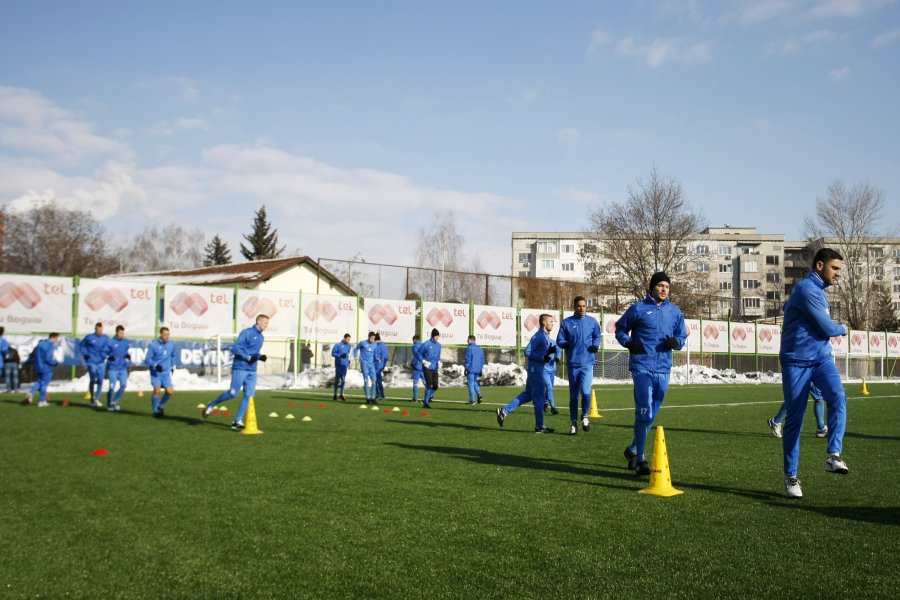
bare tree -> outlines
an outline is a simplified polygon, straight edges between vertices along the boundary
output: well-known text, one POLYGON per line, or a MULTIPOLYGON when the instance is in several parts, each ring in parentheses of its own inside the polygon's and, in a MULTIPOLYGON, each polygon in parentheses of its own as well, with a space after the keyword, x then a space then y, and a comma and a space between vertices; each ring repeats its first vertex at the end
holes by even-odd
POLYGON ((844 258, 844 268, 835 292, 839 300, 839 314, 835 315, 837 319, 846 319, 853 329, 866 329, 879 298, 879 288, 883 277, 888 254, 883 248, 891 242, 885 237, 893 235, 893 231, 885 231, 882 218, 885 200, 885 192, 866 181, 849 187, 839 178, 828 185, 825 198, 817 198, 815 215, 804 218, 804 234, 810 239, 813 250, 827 246, 836 249, 844 258))
POLYGON ((372 298, 375 294, 375 288, 367 279, 365 274, 354 266, 357 264, 366 262, 363 258, 361 252, 357 252, 355 255, 345 261, 328 261, 334 264, 329 268, 335 276, 359 295, 372 298))
POLYGON ((580 250, 583 262, 591 267, 585 271, 588 281, 595 283, 642 298, 646 291, 646 285, 654 271, 665 271, 678 281, 673 287, 673 292, 679 292, 679 301, 696 288, 702 288, 699 279, 709 280, 708 275, 692 267, 701 258, 691 254, 687 241, 690 236, 701 231, 707 224, 701 212, 695 212, 685 198, 681 184, 674 178, 662 176, 654 166, 647 179, 638 178, 636 184, 628 187, 628 198, 624 203, 611 202, 594 210, 589 216, 589 224, 585 231, 587 241, 580 250))
POLYGON ((164 227, 149 226, 136 236, 123 241, 118 251, 119 265, 119 272, 163 271, 197 268, 204 265, 205 253, 205 236, 199 228, 188 230, 179 225, 171 224, 164 227))
POLYGON ((469 265, 462 264, 462 250, 465 238, 457 232, 455 216, 451 209, 444 213, 438 213, 428 229, 419 229, 416 253, 416 265, 421 268, 415 271, 415 289, 420 290, 423 297, 446 301, 476 301, 485 297, 485 274, 479 273, 481 269, 477 258, 469 265))
POLYGON ((0 257, 0 270, 13 273, 70 276, 96 277, 116 271, 116 261, 111 255, 106 231, 87 211, 69 210, 51 202, 35 204, 25 212, 0 211, 0 219, 4 223, 3 236, 3 251, 0 257))

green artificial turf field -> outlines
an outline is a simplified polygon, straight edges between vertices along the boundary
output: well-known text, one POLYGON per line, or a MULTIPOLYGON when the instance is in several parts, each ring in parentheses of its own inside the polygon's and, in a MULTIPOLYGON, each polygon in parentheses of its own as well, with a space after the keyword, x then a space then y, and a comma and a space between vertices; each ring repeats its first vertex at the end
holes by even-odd
MULTIPOLYGON (((547 421, 558 433, 536 436, 531 406, 521 407, 498 428, 494 411, 520 390, 485 387, 485 405, 466 406, 464 389, 441 389, 429 415, 405 400, 410 390, 387 390, 394 397, 376 411, 360 409, 359 391, 345 403, 331 401, 330 391, 259 391, 255 404, 262 435, 242 435, 227 428, 232 418, 217 415, 204 422, 196 406, 215 398, 216 392, 176 392, 162 421, 149 417, 149 398, 126 394, 121 414, 91 410, 79 394, 54 394, 52 408, 20 407, 20 396, 0 395, 2 479, 0 501, 0 597, 151 598, 304 597, 315 598, 608 598, 685 597, 712 598, 881 598, 898 596, 897 557, 900 553, 900 386, 872 383, 865 398, 851 385, 844 456, 851 470, 845 477, 824 472, 825 440, 816 438, 811 408, 803 429, 800 470, 804 499, 791 501, 784 495, 781 445, 765 424, 779 407, 780 386, 672 386, 656 424, 664 426, 672 481, 685 494, 669 498, 638 494, 648 481, 626 470, 622 453, 632 434, 631 389, 627 386, 596 387, 602 415, 589 432, 568 437, 567 409, 547 421), (396 406, 411 413, 383 411, 396 406), (100 447, 108 456, 91 456, 100 447)), ((559 407, 567 406, 567 389, 555 390, 559 407)))

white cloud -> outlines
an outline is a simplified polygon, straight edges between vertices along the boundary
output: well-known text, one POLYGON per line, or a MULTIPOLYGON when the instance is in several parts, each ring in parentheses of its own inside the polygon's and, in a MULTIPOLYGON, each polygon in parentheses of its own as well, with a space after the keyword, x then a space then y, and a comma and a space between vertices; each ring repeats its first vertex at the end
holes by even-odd
POLYGON ((579 141, 582 136, 581 132, 576 128, 567 128, 559 129, 557 136, 558 142, 561 144, 573 144, 579 141))
POLYGON ((200 99, 200 81, 191 78, 180 76, 168 76, 136 82, 137 87, 147 89, 153 88, 159 91, 161 97, 172 98, 182 103, 193 104, 197 103, 200 99))
POLYGON ((597 30, 592 31, 588 48, 588 52, 591 53, 608 44, 612 41, 611 36, 605 31, 597 29, 597 30))
POLYGON ((876 47, 885 47, 895 44, 900 38, 900 28, 895 28, 875 37, 872 42, 872 45, 876 47))
POLYGON ((615 52, 618 56, 643 60, 650 68, 658 68, 669 62, 674 62, 684 64, 695 64, 708 61, 711 57, 712 42, 695 42, 685 37, 661 38, 656 38, 649 42, 640 42, 629 36, 616 43, 615 52))
POLYGON ((840 81, 846 78, 850 72, 850 67, 846 66, 845 66, 831 70, 828 74, 829 78, 836 81, 840 81))
POLYGON ((127 160, 131 155, 130 149, 118 140, 95 133, 91 124, 74 116, 68 111, 58 106, 33 90, 0 85, 0 146, 30 154, 38 154, 53 160, 70 163, 98 156, 110 155, 127 160))
POLYGON ((748 25, 754 25, 775 19, 788 13, 791 9, 794 3, 789 0, 761 0, 742 3, 739 8, 738 21, 743 24, 748 25))
POLYGON ((510 99, 510 101, 513 105, 520 106, 526 106, 532 103, 539 97, 539 93, 537 90, 527 89, 510 99))
POLYGON ((860 0, 825 0, 814 3, 808 10, 808 15, 814 18, 840 18, 855 17, 864 13, 870 5, 875 3, 860 0))
POLYGON ((773 47, 770 51, 771 54, 785 54, 800 50, 805 47, 814 46, 822 46, 842 39, 842 36, 836 32, 826 29, 812 31, 801 35, 792 36, 773 47))
POLYGON ((152 135, 163 136, 171 136, 183 131, 200 130, 211 130, 211 123, 206 119, 194 117, 181 117, 173 120, 165 120, 152 125, 148 130, 152 135))
POLYGON ((604 199, 599 193, 571 188, 556 190, 553 193, 555 197, 561 200, 566 204, 576 204, 586 206, 592 206, 601 203, 604 199))

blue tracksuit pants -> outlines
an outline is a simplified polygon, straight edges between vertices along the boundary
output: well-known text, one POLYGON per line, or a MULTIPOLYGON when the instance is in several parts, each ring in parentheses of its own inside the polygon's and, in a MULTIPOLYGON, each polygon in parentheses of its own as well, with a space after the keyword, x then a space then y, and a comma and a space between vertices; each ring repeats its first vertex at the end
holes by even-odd
POLYGON ((575 366, 567 365, 567 372, 569 380, 569 391, 570 399, 569 406, 572 425, 577 425, 578 421, 588 415, 591 407, 591 390, 593 375, 593 365, 575 366), (579 417, 579 399, 581 399, 581 412, 579 417))
POLYGON ((646 441, 650 430, 660 409, 669 384, 670 377, 669 373, 658 373, 638 372, 632 374, 634 385, 633 391, 635 406, 634 435, 629 450, 636 453, 639 459, 645 459, 645 453, 646 441))

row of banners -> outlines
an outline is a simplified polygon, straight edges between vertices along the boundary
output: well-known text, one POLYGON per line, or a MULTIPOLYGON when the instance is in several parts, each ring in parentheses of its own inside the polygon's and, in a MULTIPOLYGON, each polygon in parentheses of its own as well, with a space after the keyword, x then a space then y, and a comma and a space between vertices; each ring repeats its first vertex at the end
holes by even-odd
MULTIPOLYGON (((0 322, 9 333, 61 332, 82 335, 93 332, 95 323, 102 322, 110 335, 117 324, 125 326, 128 337, 155 337, 158 323, 169 328, 174 338, 203 339, 236 332, 254 324, 257 314, 269 315, 268 336, 296 336, 308 342, 336 343, 348 332, 356 342, 369 331, 377 331, 384 342, 391 344, 408 344, 417 332, 417 318, 421 316, 421 330, 426 338, 434 327, 440 331, 444 345, 465 345, 470 332, 480 345, 507 348, 525 347, 539 326, 539 314, 550 312, 559 319, 565 315, 557 311, 496 306, 410 301, 182 285, 158 286, 154 283, 111 280, 80 279, 76 290, 70 278, 11 275, 0 275, 0 322)), ((779 354, 781 328, 775 325, 687 319, 688 350, 693 353, 779 354)), ((900 358, 900 333, 851 331, 849 335, 831 339, 836 354, 870 354, 900 358)), ((621 315, 588 313, 601 323, 604 350, 622 350, 614 338, 615 323, 621 315)))

